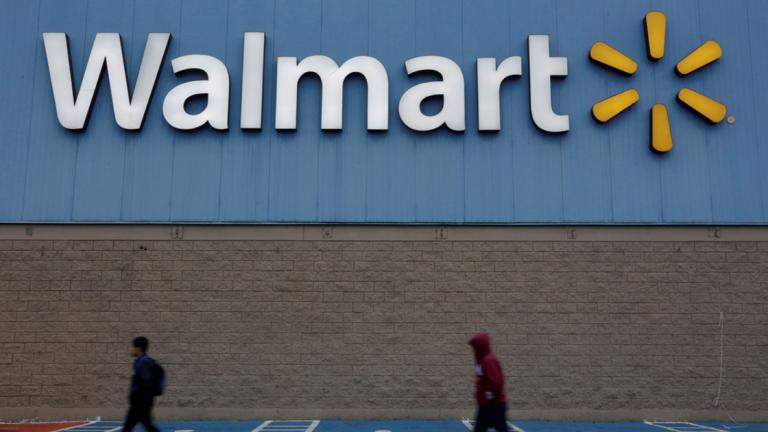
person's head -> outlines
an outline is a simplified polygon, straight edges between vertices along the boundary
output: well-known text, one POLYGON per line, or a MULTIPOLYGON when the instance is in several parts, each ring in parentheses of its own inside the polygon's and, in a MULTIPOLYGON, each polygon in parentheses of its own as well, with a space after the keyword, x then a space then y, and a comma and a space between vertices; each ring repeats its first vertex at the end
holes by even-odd
POLYGON ((138 336, 140 337, 135 337, 132 341, 131 352, 132 357, 138 357, 146 353, 149 346, 149 342, 147 338, 142 336, 138 336))
POLYGON ((473 349, 476 363, 480 363, 483 358, 489 353, 491 352, 490 343, 490 336, 486 333, 479 333, 473 337, 468 343, 473 349))

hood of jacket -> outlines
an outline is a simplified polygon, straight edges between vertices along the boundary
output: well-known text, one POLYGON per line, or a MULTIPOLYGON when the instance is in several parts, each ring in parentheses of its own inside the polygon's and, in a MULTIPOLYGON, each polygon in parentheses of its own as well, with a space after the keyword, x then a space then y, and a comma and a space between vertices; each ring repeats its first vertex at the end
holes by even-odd
POLYGON ((473 349, 476 362, 479 364, 483 358, 491 352, 490 338, 487 333, 480 333, 471 338, 469 344, 473 349))

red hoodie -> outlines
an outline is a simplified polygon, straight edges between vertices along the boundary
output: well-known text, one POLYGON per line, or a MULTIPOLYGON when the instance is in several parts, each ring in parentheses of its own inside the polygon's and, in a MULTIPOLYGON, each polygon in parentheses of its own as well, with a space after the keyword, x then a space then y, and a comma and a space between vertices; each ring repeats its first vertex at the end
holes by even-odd
POLYGON ((491 352, 489 335, 485 333, 480 333, 473 337, 469 342, 474 351, 476 363, 476 371, 477 379, 475 395, 478 404, 487 404, 506 403, 506 399, 504 389, 504 379, 500 363, 496 356, 491 352))

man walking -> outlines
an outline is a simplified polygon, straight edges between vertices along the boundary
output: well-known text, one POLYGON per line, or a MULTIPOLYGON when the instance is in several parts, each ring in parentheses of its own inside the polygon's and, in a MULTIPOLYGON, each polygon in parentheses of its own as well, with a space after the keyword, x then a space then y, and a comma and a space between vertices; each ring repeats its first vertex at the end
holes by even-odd
POLYGON ((476 365, 475 370, 477 377, 475 396, 478 406, 474 432, 486 432, 489 428, 493 428, 498 432, 508 432, 506 413, 507 408, 504 387, 504 379, 500 363, 491 350, 489 334, 481 333, 473 337, 468 343, 473 347, 476 365))
POLYGON ((159 429, 152 424, 151 412, 155 397, 158 393, 157 372, 158 366, 154 359, 146 355, 150 343, 146 337, 137 337, 132 340, 131 354, 135 359, 133 366, 133 375, 131 383, 129 399, 130 405, 123 428, 123 432, 131 432, 136 425, 141 423, 147 432, 159 432, 159 429))

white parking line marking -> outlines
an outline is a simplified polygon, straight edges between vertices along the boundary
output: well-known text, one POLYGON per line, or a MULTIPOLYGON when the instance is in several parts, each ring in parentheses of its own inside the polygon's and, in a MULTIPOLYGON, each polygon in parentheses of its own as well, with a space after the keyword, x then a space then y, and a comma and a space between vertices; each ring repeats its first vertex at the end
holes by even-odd
POLYGON ((86 424, 81 425, 59 430, 55 432, 60 432, 64 431, 69 432, 117 432, 122 430, 122 422, 110 421, 101 421, 99 416, 99 418, 86 424))
POLYGON ((98 419, 82 425, 74 426, 67 428, 58 430, 55 432, 91 432, 116 432, 122 429, 122 422, 105 422, 98 419))
POLYGON ((73 429, 74 429, 82 427, 86 427, 90 425, 94 424, 98 422, 98 420, 96 420, 83 425, 79 425, 73 426, 66 428, 60 429, 53 432, 57 432, 70 431, 73 429))
MULTIPOLYGON (((474 423, 476 422, 468 419, 465 419, 461 421, 465 426, 470 431, 474 430, 474 423)), ((526 432, 525 430, 514 424, 510 421, 507 421, 507 424, 510 429, 516 432, 526 432)))
POLYGON ((727 432, 722 429, 704 425, 697 424, 689 422, 655 422, 644 420, 645 424, 667 430, 673 432, 727 432))
POLYGON ((253 430, 252 432, 312 432, 316 429, 320 422, 319 420, 268 420, 263 423, 253 430))

